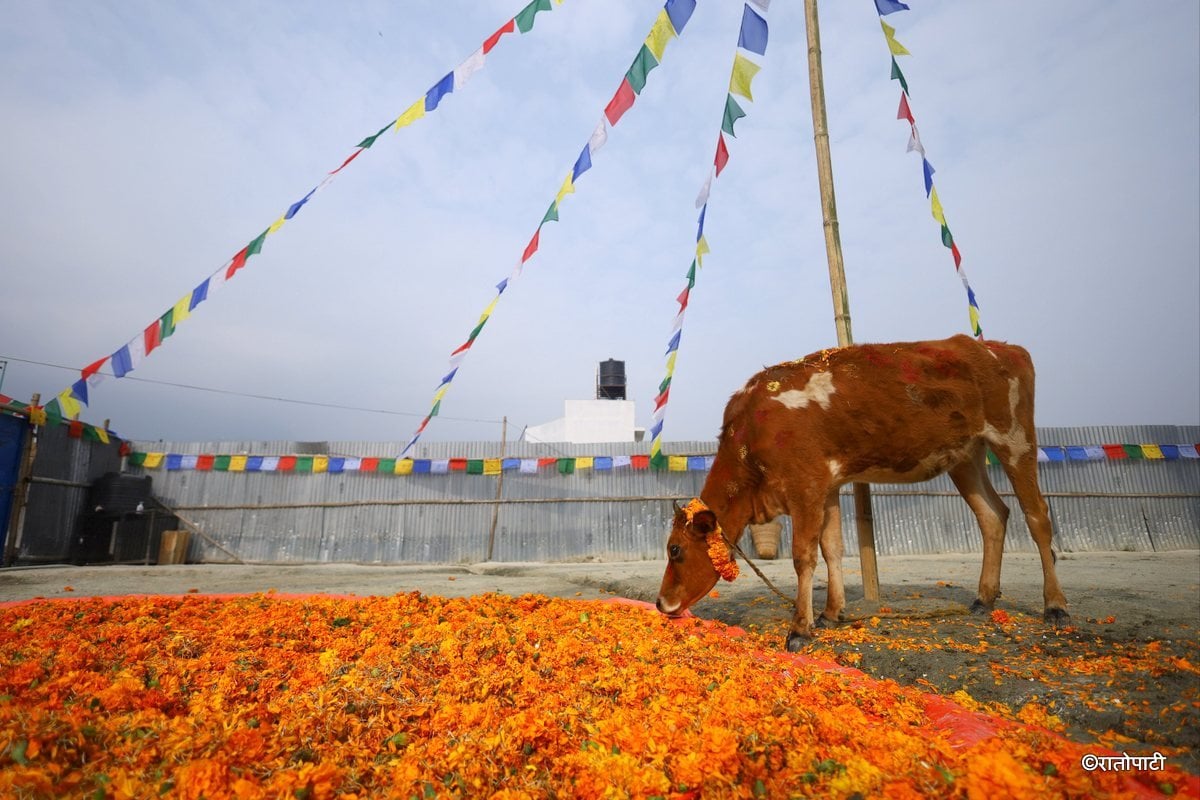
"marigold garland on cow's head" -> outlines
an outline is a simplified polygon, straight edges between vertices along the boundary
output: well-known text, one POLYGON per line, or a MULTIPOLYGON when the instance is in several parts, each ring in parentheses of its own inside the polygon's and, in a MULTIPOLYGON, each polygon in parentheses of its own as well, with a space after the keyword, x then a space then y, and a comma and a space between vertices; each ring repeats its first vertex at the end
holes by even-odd
MULTIPOLYGON (((732 556, 729 544, 725 538, 721 528, 718 524, 715 529, 707 535, 708 554, 718 574, 727 581, 732 581, 738 577, 739 573, 738 565, 732 556)), ((697 512, 709 510, 706 504, 698 498, 693 498, 683 509, 687 516, 687 520, 690 524, 697 512)))

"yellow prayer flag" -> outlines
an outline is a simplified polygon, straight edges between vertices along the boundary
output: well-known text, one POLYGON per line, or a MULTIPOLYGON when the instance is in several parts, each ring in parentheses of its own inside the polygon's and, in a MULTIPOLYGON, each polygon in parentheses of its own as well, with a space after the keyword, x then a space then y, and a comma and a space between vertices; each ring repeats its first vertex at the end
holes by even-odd
POLYGON ((704 255, 709 253, 710 250, 705 237, 702 235, 700 239, 698 240, 696 250, 696 259, 698 266, 703 267, 702 260, 704 255))
POLYGON ((397 118, 395 125, 395 131, 408 125, 421 118, 425 115, 425 98, 423 97, 414 103, 397 118))
POLYGON ((672 472, 687 472, 687 456, 668 456, 668 470, 672 472))
POLYGON ((448 389, 449 384, 445 384, 439 389, 438 389, 433 398, 433 405, 436 405, 443 398, 446 393, 448 389))
POLYGON ((150 452, 152 453, 147 453, 142 466, 147 469, 156 469, 160 467, 166 453, 160 452, 150 452))
POLYGON ((244 472, 246 468, 248 457, 244 455, 235 455, 230 458, 229 471, 234 472, 244 472))
POLYGON ((1165 457, 1158 445, 1150 444, 1143 444, 1141 447, 1145 458, 1157 460, 1160 459, 1164 459, 1165 457))
POLYGON ((484 459, 483 470, 483 475, 499 475, 501 472, 501 468, 502 464, 501 459, 484 459))
POLYGON ((175 303, 172 309, 172 318, 175 325, 190 317, 190 310, 189 308, 192 296, 190 292, 175 303))
POLYGON ((403 458, 405 459, 397 459, 395 463, 394 472, 395 475, 408 475, 412 473, 413 467, 413 459, 403 458))
POLYGON ((565 196, 575 192, 572 175, 568 174, 556 196, 556 204, 560 204, 565 196))
POLYGON ((673 375, 678 350, 673 350, 669 356, 666 363, 666 372, 668 376, 673 375))
MULTIPOLYGON (((657 456, 661 451, 660 437, 656 437, 652 443, 650 456, 657 456)), ((661 431, 660 434, 661 437, 661 431)))
POLYGON ((894 38, 895 33, 895 29, 880 18, 881 23, 890 52, 894 55, 912 55, 907 49, 894 38))
POLYGON ((575 466, 577 471, 583 469, 591 469, 594 465, 594 457, 577 457, 575 466))
POLYGON ((268 229, 268 234, 272 234, 278 231, 284 224, 286 220, 286 215, 283 215, 270 225, 268 229))
POLYGON ((109 444, 110 440, 106 429, 100 427, 96 427, 95 430, 98 438, 101 442, 105 444, 109 444))
POLYGON ((930 195, 931 201, 931 207, 933 218, 943 226, 947 225, 944 217, 943 208, 937 194, 936 187, 931 187, 931 191, 930 195))
POLYGON ((646 46, 658 61, 662 61, 665 48, 671 38, 676 36, 674 29, 665 7, 660 12, 645 42, 646 46))
POLYGON ((969 306, 969 316, 972 334, 980 329, 979 320, 979 315, 977 309, 973 306, 969 306))
POLYGON ((488 319, 493 312, 498 302, 500 295, 498 294, 486 308, 479 318, 477 324, 482 323, 488 319))
POLYGON ((72 395, 72 390, 69 388, 59 394, 57 398, 64 416, 70 419, 74 419, 78 418, 81 412, 81 407, 79 403, 72 395))
POLYGON ((329 460, 328 456, 318 455, 313 457, 313 467, 312 469, 313 473, 323 473, 328 471, 329 460))
POLYGON ((738 53, 735 57, 730 83, 729 92, 738 94, 752 101, 751 86, 752 80, 760 69, 758 65, 738 53))

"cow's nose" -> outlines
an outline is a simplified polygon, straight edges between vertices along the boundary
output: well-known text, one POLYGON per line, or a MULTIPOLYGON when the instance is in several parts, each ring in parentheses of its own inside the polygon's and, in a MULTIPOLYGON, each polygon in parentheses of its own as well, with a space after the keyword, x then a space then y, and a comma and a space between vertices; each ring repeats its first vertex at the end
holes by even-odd
POLYGON ((678 612, 679 608, 679 603, 666 603, 661 595, 656 599, 656 607, 662 614, 672 615, 678 612))

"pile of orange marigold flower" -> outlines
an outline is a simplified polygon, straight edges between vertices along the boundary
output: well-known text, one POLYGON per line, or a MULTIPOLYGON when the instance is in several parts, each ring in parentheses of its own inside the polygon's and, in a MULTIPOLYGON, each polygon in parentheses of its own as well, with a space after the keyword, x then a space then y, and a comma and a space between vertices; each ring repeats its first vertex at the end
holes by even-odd
POLYGON ((1079 761, 1086 749, 1044 730, 1007 723, 994 735, 966 742, 928 716, 925 696, 900 686, 808 666, 751 635, 731 636, 721 626, 690 619, 680 623, 622 604, 493 595, 449 600, 415 593, 384 598, 162 597, 33 602, 0 609, 0 797, 220 798, 653 797, 1123 797, 1189 791, 1189 776, 1172 769, 1138 775, 1083 771, 1079 761))

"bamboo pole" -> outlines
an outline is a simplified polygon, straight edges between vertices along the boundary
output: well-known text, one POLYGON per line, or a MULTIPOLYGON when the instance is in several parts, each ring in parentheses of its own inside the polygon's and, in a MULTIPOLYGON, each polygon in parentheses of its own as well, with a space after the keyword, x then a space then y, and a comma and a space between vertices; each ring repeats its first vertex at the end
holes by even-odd
MULTIPOLYGON (((497 479, 497 485, 495 503, 493 509, 486 556, 486 561, 491 561, 493 557, 495 536, 498 522, 498 517, 503 486, 504 472, 502 468, 497 479)), ((502 419, 502 437, 500 457, 502 462, 506 454, 507 417, 505 415, 502 419)))
MULTIPOLYGON (((805 0, 805 12, 810 90, 818 178, 822 210, 824 231, 838 345, 844 347, 853 344, 851 321, 836 208, 822 70, 817 0, 805 0)), ((863 578, 865 600, 878 603, 880 594, 869 484, 855 483, 854 487, 856 528, 863 578)))

